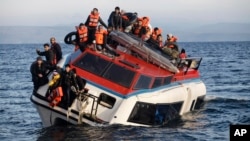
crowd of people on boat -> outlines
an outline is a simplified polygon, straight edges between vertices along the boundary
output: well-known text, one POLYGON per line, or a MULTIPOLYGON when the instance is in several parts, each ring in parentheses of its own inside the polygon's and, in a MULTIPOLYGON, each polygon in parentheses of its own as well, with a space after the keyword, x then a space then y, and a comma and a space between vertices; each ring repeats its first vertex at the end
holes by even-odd
MULTIPOLYGON (((65 42, 71 44, 75 44, 75 50, 79 50, 84 51, 88 47, 94 44, 98 51, 104 51, 107 49, 106 46, 109 42, 108 36, 111 31, 116 30, 133 34, 135 36, 141 39, 141 41, 146 42, 152 44, 157 48, 168 54, 171 54, 173 58, 180 58, 182 59, 187 57, 184 48, 180 52, 176 43, 177 41, 177 37, 171 34, 167 34, 167 38, 165 42, 163 40, 163 33, 161 28, 157 27, 152 28, 150 24, 150 18, 146 16, 142 17, 138 17, 138 13, 134 12, 126 12, 118 7, 115 7, 114 11, 111 12, 108 21, 108 25, 103 21, 97 8, 95 8, 92 10, 85 23, 80 23, 79 26, 76 26, 76 40, 67 39, 71 36, 65 37, 65 42)), ((51 106, 57 105, 60 101, 64 101, 68 107, 72 102, 72 95, 70 95, 74 88, 75 93, 86 91, 85 86, 86 82, 78 76, 75 69, 71 70, 70 64, 65 65, 64 69, 60 68, 56 65, 62 58, 62 52, 61 47, 56 41, 55 37, 50 37, 50 44, 46 43, 43 46, 45 51, 36 50, 37 54, 39 55, 35 61, 31 65, 30 69, 35 92, 41 86, 45 84, 49 84, 49 88, 48 92, 47 97, 50 102, 51 106), (48 74, 53 72, 53 77, 49 83, 48 74), (41 56, 46 56, 44 61, 41 56)))
POLYGON ((94 44, 96 44, 97 51, 105 50, 106 44, 110 44, 109 39, 109 33, 114 30, 118 30, 123 32, 130 33, 139 38, 143 41, 149 43, 154 47, 164 52, 169 55, 173 58, 178 58, 180 52, 177 43, 177 37, 170 33, 166 35, 166 39, 167 40, 163 41, 163 32, 161 28, 157 27, 152 28, 150 22, 150 18, 147 16, 139 17, 137 12, 127 12, 122 9, 121 11, 119 7, 115 7, 114 11, 111 12, 108 19, 108 24, 106 25, 104 21, 103 21, 97 8, 93 9, 85 22, 86 23, 80 23, 76 28, 76 39, 72 41, 71 37, 75 34, 70 35, 65 37, 65 42, 69 44, 74 44, 76 48, 74 49, 78 51, 79 47, 82 52, 86 48, 94 44))

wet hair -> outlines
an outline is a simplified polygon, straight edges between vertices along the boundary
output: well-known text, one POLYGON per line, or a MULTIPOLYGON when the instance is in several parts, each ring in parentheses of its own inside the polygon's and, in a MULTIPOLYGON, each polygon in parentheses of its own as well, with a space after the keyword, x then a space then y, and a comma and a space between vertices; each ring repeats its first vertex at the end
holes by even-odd
POLYGON ((66 67, 70 67, 70 64, 66 64, 65 67, 66 69, 66 67))
POLYGON ((98 9, 97 8, 93 8, 93 12, 94 10, 98 11, 98 9))
POLYGON ((159 30, 159 28, 157 27, 155 27, 154 30, 155 31, 159 30))
POLYGON ((80 22, 79 27, 84 25, 85 24, 81 23, 80 22))
POLYGON ((181 49, 181 53, 185 53, 185 49, 181 49))
POLYGON ((48 46, 49 48, 49 45, 50 44, 46 43, 43 45, 44 47, 48 46))
POLYGON ((119 10, 121 9, 117 6, 116 8, 115 6, 115 10, 119 10))

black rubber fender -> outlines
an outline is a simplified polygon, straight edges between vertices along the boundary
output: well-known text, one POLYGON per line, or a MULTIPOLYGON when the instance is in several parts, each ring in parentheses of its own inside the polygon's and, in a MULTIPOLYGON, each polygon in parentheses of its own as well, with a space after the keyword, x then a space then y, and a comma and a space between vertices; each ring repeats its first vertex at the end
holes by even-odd
POLYGON ((138 18, 136 14, 132 13, 124 13, 124 15, 126 15, 129 19, 128 25, 134 24, 137 20, 137 18, 138 18))
POLYGON ((76 41, 76 38, 77 32, 75 31, 73 31, 69 33, 65 36, 64 41, 66 44, 74 44, 72 43, 76 41), (75 35, 75 39, 71 39, 74 37, 75 35))

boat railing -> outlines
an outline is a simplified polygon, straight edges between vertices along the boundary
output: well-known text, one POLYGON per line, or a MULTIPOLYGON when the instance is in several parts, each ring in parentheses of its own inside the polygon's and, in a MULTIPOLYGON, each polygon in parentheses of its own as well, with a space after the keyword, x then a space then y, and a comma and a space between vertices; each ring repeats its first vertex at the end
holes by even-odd
POLYGON ((180 59, 179 61, 177 67, 178 65, 178 68, 184 67, 185 65, 186 71, 185 69, 185 74, 187 73, 188 69, 193 69, 198 70, 201 62, 202 61, 202 57, 188 57, 190 58, 180 59))
POLYGON ((117 31, 113 31, 109 34, 112 38, 114 40, 118 42, 125 47, 132 51, 137 53, 144 59, 148 62, 150 62, 170 71, 175 73, 179 72, 178 68, 172 64, 168 58, 164 56, 160 53, 153 49, 147 46, 141 41, 137 40, 125 33, 117 31))

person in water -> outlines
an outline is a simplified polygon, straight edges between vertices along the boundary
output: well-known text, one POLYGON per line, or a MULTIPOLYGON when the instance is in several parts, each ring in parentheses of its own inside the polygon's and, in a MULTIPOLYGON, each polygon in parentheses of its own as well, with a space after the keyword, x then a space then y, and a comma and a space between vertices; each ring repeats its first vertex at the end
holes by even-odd
POLYGON ((119 7, 115 7, 115 10, 111 12, 111 13, 108 19, 108 28, 111 30, 120 30, 122 27, 122 18, 121 14, 120 9, 119 7))
POLYGON ((91 44, 92 44, 95 39, 95 33, 99 22, 100 23, 106 28, 107 28, 107 26, 103 21, 101 18, 97 8, 94 8, 91 12, 86 21, 85 24, 88 28, 88 43, 91 44))
POLYGON ((54 56, 54 63, 57 64, 62 58, 62 52, 61 47, 56 41, 55 37, 51 37, 50 39, 51 47, 52 52, 53 50, 54 56))
POLYGON ((44 61, 43 59, 42 61, 42 57, 38 56, 40 57, 37 57, 36 61, 33 62, 30 67, 30 71, 32 76, 32 80, 34 87, 35 92, 39 87, 47 83, 48 83, 48 79, 46 75, 47 70, 46 65, 44 61))

